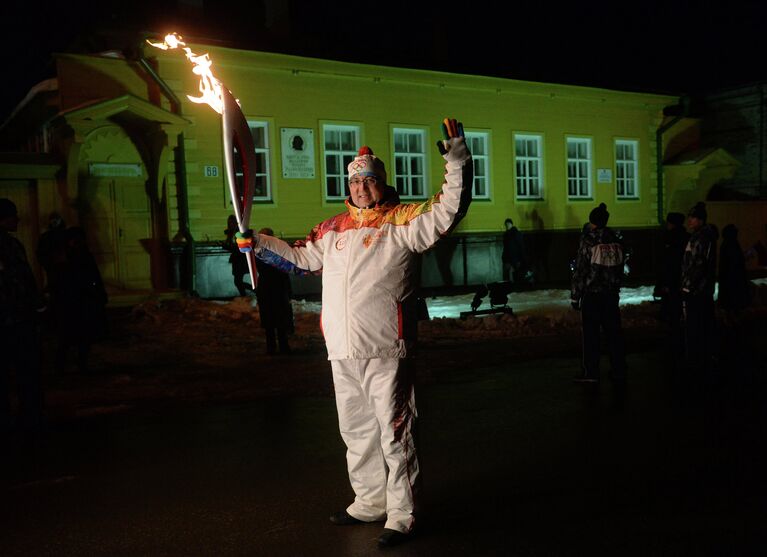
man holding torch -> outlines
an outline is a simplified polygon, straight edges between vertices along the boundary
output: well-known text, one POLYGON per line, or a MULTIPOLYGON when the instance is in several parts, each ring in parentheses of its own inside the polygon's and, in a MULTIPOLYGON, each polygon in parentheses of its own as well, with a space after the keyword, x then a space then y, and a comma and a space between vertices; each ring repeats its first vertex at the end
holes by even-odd
POLYGON ((378 540, 380 546, 396 545, 412 538, 419 470, 412 433, 415 411, 412 358, 417 329, 415 285, 417 257, 454 229, 472 202, 473 161, 464 140, 462 124, 446 118, 443 127, 446 139, 437 143, 446 163, 445 181, 439 193, 422 203, 400 204, 396 190, 388 185, 385 165, 367 146, 360 149, 359 154, 348 166, 350 195, 346 202, 347 210, 315 226, 306 239, 292 246, 275 237, 248 233, 237 235, 241 251, 253 250, 258 258, 287 272, 303 273, 322 270, 323 284, 321 324, 332 368, 341 435, 346 445, 349 478, 356 496, 353 504, 329 517, 335 525, 349 525, 385 520, 385 530, 378 540))

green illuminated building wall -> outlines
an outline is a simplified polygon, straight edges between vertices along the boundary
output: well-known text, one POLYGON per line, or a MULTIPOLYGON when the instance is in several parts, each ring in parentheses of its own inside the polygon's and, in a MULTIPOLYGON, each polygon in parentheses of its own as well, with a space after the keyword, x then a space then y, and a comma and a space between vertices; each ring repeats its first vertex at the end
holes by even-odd
MULTIPOLYGON (((540 280, 565 280, 573 241, 593 206, 605 201, 611 214, 610 225, 637 234, 657 226, 658 209, 656 133, 663 120, 663 108, 676 103, 675 97, 347 63, 191 44, 192 51, 211 54, 214 72, 239 100, 257 138, 260 192, 252 213, 251 227, 269 227, 286 239, 302 238, 318 222, 343 210, 343 157, 352 157, 360 145, 369 145, 386 164, 390 183, 398 187, 403 201, 424 199, 440 189, 444 165, 435 146, 444 116, 462 120, 476 158, 474 203, 452 239, 442 243, 424 261, 424 285, 477 284, 500 278, 499 238, 508 217, 534 242, 540 280), (304 139, 300 152, 293 147, 296 135, 304 139), (350 140, 336 145, 342 133, 350 140)), ((50 209, 60 210, 69 223, 85 226, 106 283, 125 289, 165 288, 174 284, 171 260, 185 261, 179 253, 194 240, 194 254, 208 257, 193 274, 190 261, 180 274, 199 278, 198 290, 203 282, 232 282, 220 244, 231 207, 224 179, 220 116, 208 107, 186 99, 198 93, 198 79, 181 51, 162 51, 146 45, 143 60, 125 60, 119 53, 96 55, 57 54, 56 77, 21 114, 33 114, 42 125, 34 130, 17 117, 19 139, 31 132, 61 166, 50 209), (205 278, 207 264, 217 278, 205 278), (182 229, 187 213, 188 231, 182 229)), ((663 211, 668 209, 670 182, 665 188, 663 211)), ((209 295, 226 295, 211 287, 209 295)), ((662 138, 669 142, 677 129, 662 138)))
MULTIPOLYGON (((655 134, 661 122, 663 107, 675 103, 674 97, 355 64, 193 45, 194 52, 210 52, 215 74, 235 93, 248 119, 265 126, 268 151, 270 196, 255 206, 252 217, 254 226, 270 226, 283 237, 302 237, 316 222, 343 210, 343 203, 326 195, 325 144, 322 132, 329 126, 350 126, 358 130, 358 143, 370 145, 386 163, 390 184, 395 182, 394 128, 422 132, 427 195, 439 189, 444 165, 433 143, 440 138, 439 124, 444 116, 455 116, 485 144, 485 181, 458 233, 501 231, 504 219, 510 216, 522 230, 579 229, 596 203, 605 202, 611 213, 611 224, 625 228, 657 225, 656 159, 655 134), (312 131, 314 177, 286 178, 281 137, 283 129, 312 131), (516 153, 528 137, 538 147, 533 162, 541 169, 536 184, 518 184, 520 164, 526 164, 516 153), (568 139, 581 145, 580 162, 586 164, 576 196, 568 195, 568 139), (623 181, 623 196, 618 191, 618 174, 634 173, 633 180, 623 181)), ((197 94, 197 79, 185 57, 178 51, 163 52, 147 47, 145 55, 157 57, 159 74, 183 100, 183 116, 192 122, 185 132, 191 227, 195 238, 218 238, 230 210, 223 176, 219 116, 209 108, 186 101, 185 94, 197 94)), ((177 222, 172 200, 170 222, 177 222)))

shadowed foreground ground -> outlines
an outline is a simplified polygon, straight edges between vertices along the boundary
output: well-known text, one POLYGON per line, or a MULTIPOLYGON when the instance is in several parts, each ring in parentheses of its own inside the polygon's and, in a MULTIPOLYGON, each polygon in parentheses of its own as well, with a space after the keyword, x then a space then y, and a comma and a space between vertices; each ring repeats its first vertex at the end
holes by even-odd
POLYGON ((569 381, 578 369, 578 336, 573 331, 544 336, 464 342, 434 338, 425 341, 420 361, 419 442, 424 481, 424 510, 420 536, 410 544, 383 552, 374 546, 382 524, 343 528, 331 525, 326 517, 351 501, 328 367, 318 338, 297 339, 295 355, 268 359, 260 354, 264 343, 254 335, 252 348, 242 347, 241 324, 222 332, 212 350, 204 351, 194 321, 167 337, 161 333, 167 322, 141 326, 116 316, 111 339, 95 350, 92 373, 54 376, 47 372, 49 426, 38 439, 4 439, 0 555, 261 555, 266 556, 457 555, 763 555, 767 532, 765 329, 752 323, 728 348, 720 376, 679 382, 667 360, 661 328, 628 329, 630 384, 624 399, 605 380, 599 391, 585 391, 569 381), (231 338, 231 352, 220 349, 231 338))

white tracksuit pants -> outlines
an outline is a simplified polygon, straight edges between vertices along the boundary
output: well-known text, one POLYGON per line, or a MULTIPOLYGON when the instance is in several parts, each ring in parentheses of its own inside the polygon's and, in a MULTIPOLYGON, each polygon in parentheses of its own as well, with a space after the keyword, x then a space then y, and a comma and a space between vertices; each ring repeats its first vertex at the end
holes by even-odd
POLYGON ((406 533, 414 527, 414 492, 419 471, 411 429, 416 414, 411 363, 404 359, 390 358, 360 360, 331 360, 341 436, 347 447, 347 462, 350 481, 356 496, 354 501, 346 510, 352 517, 365 521, 387 520, 384 527, 406 533))

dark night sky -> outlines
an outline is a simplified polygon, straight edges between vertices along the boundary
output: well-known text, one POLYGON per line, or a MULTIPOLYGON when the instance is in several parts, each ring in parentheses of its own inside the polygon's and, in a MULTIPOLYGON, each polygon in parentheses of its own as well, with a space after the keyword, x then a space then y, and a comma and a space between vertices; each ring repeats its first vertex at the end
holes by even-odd
POLYGON ((217 39, 233 46, 360 62, 622 89, 670 93, 691 93, 767 79, 767 41, 763 38, 766 9, 758 2, 735 0, 707 9, 700 1, 598 2, 571 3, 567 8, 539 0, 506 3, 473 0, 460 7, 447 7, 447 3, 394 0, 378 3, 276 1, 283 6, 289 32, 268 23, 268 0, 203 2, 199 0, 104 1, 87 10, 77 10, 82 1, 65 2, 44 9, 31 2, 4 3, 2 52, 11 62, 0 103, 0 120, 5 118, 34 84, 54 73, 49 54, 54 51, 91 51, 117 46, 121 40, 97 38, 92 34, 110 28, 163 32, 174 27, 191 39, 217 39), (183 9, 184 4, 198 5, 197 10, 183 9))

